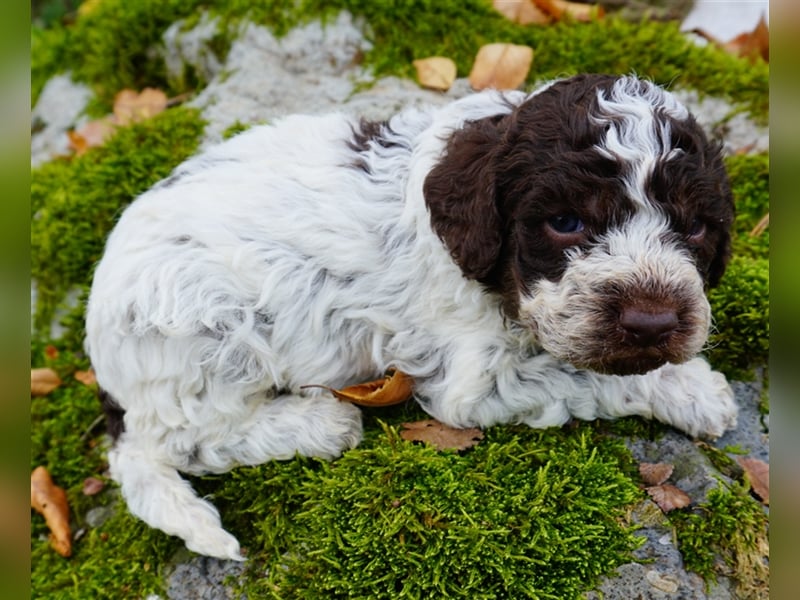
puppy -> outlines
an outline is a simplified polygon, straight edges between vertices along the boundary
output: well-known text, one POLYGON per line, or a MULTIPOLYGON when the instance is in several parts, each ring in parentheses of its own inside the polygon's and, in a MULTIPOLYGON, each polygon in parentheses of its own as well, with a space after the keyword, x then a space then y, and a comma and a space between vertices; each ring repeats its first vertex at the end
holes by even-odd
POLYGON ((222 528, 217 509, 197 496, 179 472, 202 475, 299 455, 334 457, 360 442, 360 410, 303 384, 346 385, 371 379, 394 367, 413 377, 416 400, 434 417, 456 428, 520 422, 533 427, 558 426, 570 420, 639 415, 668 423, 692 435, 718 436, 735 424, 736 407, 725 379, 697 355, 705 345, 712 315, 703 291, 720 280, 729 257, 733 203, 719 151, 675 97, 649 82, 632 77, 582 75, 550 83, 533 93, 485 91, 437 108, 407 110, 380 124, 341 115, 288 117, 271 126, 256 127, 185 162, 123 212, 97 267, 86 314, 87 345, 115 441, 109 453, 110 470, 132 513, 154 527, 182 538, 189 549, 209 556, 241 560, 239 543, 222 528))

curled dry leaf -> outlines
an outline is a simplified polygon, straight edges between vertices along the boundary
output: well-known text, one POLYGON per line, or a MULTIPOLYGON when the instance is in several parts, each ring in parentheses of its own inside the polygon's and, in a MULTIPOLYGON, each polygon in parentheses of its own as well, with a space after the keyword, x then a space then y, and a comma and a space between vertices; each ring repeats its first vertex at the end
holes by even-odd
POLYGON ((684 492, 675 486, 668 484, 662 484, 645 488, 647 492, 656 504, 660 507, 662 511, 666 513, 678 508, 688 507, 691 502, 690 497, 684 492))
POLYGON ((568 18, 576 21, 585 22, 601 19, 605 16, 604 8, 597 4, 593 5, 563 0, 533 0, 534 4, 544 12, 549 15, 558 20, 568 18))
POLYGON ((301 389, 314 388, 320 388, 328 390, 337 398, 360 406, 373 407, 388 406, 405 402, 412 397, 412 379, 407 375, 399 371, 395 371, 384 378, 340 389, 336 389, 323 385, 316 384, 301 386, 301 389))
POLYGON ((762 501, 765 505, 769 505, 769 465, 763 461, 758 459, 742 457, 737 457, 737 461, 743 469, 747 476, 750 482, 752 490, 762 501))
POLYGON ((62 381, 56 372, 50 368, 35 368, 31 370, 31 396, 45 396, 61 385, 62 381))
POLYGON ((44 516, 45 521, 51 532, 50 541, 53 548, 62 556, 67 557, 71 556, 71 535, 69 523, 69 508, 65 491, 61 488, 55 485, 49 473, 45 467, 39 466, 31 474, 31 507, 44 516))
POLYGON ((493 5, 494 9, 513 22, 523 25, 534 24, 541 25, 548 24, 551 20, 550 16, 539 8, 536 4, 534 0, 493 0, 493 5))
POLYGON ((470 84, 475 91, 490 88, 501 89, 516 89, 525 81, 531 66, 533 58, 533 49, 527 46, 501 43, 483 45, 478 52, 469 76, 470 84))
POLYGON ((643 481, 646 486, 655 486, 663 484, 671 475, 674 469, 673 464, 663 463, 640 463, 639 467, 639 471, 643 481))
POLYGON ((418 82, 424 87, 442 91, 447 91, 456 79, 457 71, 456 64, 450 58, 437 56, 414 60, 413 64, 416 69, 418 82))
POLYGON ((87 386, 92 386, 97 383, 95 374, 93 370, 91 369, 85 371, 76 371, 74 374, 74 378, 81 383, 87 386))
POLYGON ((415 422, 403 424, 403 429, 400 434, 403 439, 409 441, 420 441, 429 443, 439 450, 449 449, 462 450, 469 448, 477 444, 483 437, 483 432, 478 428, 460 429, 453 428, 433 419, 428 419, 415 422))
POLYGON ((720 48, 733 55, 753 61, 760 57, 766 62, 769 62, 769 33, 768 26, 763 15, 752 31, 740 34, 727 42, 723 42, 701 28, 694 28, 691 32, 705 39, 710 43, 720 48))
POLYGON ((154 88, 146 88, 139 93, 129 89, 125 89, 117 93, 115 97, 113 110, 116 123, 121 126, 142 121, 162 112, 166 109, 168 102, 166 94, 161 90, 154 88))

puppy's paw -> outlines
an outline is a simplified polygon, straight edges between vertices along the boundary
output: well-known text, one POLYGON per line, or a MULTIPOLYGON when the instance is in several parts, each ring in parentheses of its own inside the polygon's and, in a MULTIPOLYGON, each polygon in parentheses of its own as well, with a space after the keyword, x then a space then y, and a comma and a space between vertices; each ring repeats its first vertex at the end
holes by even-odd
POLYGON ((215 527, 208 525, 204 525, 196 530, 191 537, 186 539, 186 547, 191 550, 200 554, 226 560, 243 561, 246 559, 241 555, 239 543, 236 538, 220 527, 215 527))
POLYGON ((695 437, 718 438, 728 430, 736 427, 738 410, 731 387, 721 373, 713 371, 705 360, 697 358, 681 365, 666 365, 658 370, 657 389, 653 395, 652 411, 655 417, 695 437))

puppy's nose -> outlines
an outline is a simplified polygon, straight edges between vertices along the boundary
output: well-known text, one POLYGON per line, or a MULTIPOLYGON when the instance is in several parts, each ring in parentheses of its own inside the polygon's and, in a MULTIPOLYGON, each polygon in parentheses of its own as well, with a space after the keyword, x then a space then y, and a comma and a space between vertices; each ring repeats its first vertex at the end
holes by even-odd
POLYGON ((668 307, 659 307, 646 310, 636 306, 630 306, 623 309, 619 322, 624 330, 627 341, 642 347, 653 346, 667 339, 678 326, 678 318, 675 310, 668 307))

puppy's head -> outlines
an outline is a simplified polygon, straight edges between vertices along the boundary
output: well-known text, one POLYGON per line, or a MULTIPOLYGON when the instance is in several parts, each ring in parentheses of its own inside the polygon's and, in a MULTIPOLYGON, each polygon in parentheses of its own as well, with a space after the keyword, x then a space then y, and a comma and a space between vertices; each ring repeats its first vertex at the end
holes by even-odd
POLYGON ((579 367, 617 374, 642 373, 664 364, 683 362, 701 350, 706 341, 711 316, 704 289, 719 282, 729 258, 733 203, 718 144, 711 143, 686 109, 673 96, 653 84, 631 77, 583 75, 553 83, 506 114, 471 122, 450 136, 443 156, 425 180, 424 192, 432 225, 465 275, 501 295, 508 316, 532 328, 544 350, 579 367))

